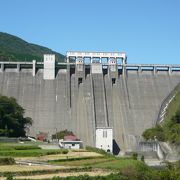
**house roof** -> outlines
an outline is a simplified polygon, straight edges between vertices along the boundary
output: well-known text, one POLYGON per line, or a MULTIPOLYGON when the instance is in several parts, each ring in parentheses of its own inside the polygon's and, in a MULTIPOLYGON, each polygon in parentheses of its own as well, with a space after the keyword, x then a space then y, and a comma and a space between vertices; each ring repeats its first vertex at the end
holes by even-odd
POLYGON ((81 141, 73 141, 68 140, 64 141, 59 142, 63 144, 69 144, 67 143, 73 144, 71 143, 78 144, 83 142, 81 141))
POLYGON ((68 136, 64 136, 64 141, 75 141, 79 139, 74 135, 66 135, 68 136))

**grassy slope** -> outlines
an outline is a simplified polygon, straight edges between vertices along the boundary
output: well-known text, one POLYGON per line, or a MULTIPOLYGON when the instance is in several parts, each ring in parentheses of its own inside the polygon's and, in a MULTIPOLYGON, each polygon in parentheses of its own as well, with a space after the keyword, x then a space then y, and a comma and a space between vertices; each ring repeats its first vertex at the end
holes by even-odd
POLYGON ((180 116, 179 118, 177 114, 179 114, 180 112, 180 89, 179 89, 175 97, 171 103, 169 105, 167 111, 166 116, 161 126, 158 125, 155 127, 145 130, 143 133, 144 138, 148 140, 149 139, 154 139, 155 135, 156 136, 158 140, 170 142, 178 145, 179 144, 180 146, 180 116))
POLYGON ((34 59, 38 61, 42 61, 43 57, 43 54, 46 54, 51 53, 56 54, 56 60, 58 61, 62 61, 64 60, 64 56, 63 55, 45 47, 29 43, 15 36, 5 33, 0 32, 0 61, 31 61, 34 59))
POLYGON ((69 166, 76 166, 87 167, 98 168, 116 170, 120 170, 126 168, 132 168, 136 170, 141 170, 139 169, 147 170, 147 166, 141 161, 134 160, 129 158, 120 158, 103 156, 102 157, 98 157, 80 158, 68 159, 64 160, 60 159, 59 161, 57 160, 53 160, 49 161, 49 163, 58 165, 69 166))
POLYGON ((34 157, 47 155, 54 154, 63 154, 68 152, 68 151, 63 149, 53 150, 48 150, 39 148, 38 145, 34 144, 26 144, 20 145, 22 144, 6 143, 0 143, 0 157, 34 157))
POLYGON ((169 104, 165 119, 165 122, 169 121, 175 114, 178 110, 180 107, 180 90, 179 90, 172 102, 169 104))
POLYGON ((164 123, 163 123, 162 127, 164 132, 166 141, 168 141, 177 145, 180 145, 180 88, 179 90, 172 102, 170 104, 168 108, 164 123))
POLYGON ((56 159, 56 161, 50 161, 50 163, 58 165, 61 165, 69 167, 70 166, 77 167, 88 167, 94 169, 101 169, 105 171, 107 170, 115 173, 116 174, 111 177, 104 178, 106 179, 122 179, 119 177, 114 177, 117 175, 116 172, 120 172, 124 177, 127 177, 127 179, 141 179, 138 177, 149 179, 149 177, 153 176, 153 172, 154 173, 151 168, 150 168, 141 161, 137 160, 134 160, 130 158, 124 158, 112 157, 104 156, 102 157, 97 157, 84 159, 79 159, 77 158, 72 161, 72 160, 67 161, 69 160, 64 161, 60 160, 59 163, 56 159))

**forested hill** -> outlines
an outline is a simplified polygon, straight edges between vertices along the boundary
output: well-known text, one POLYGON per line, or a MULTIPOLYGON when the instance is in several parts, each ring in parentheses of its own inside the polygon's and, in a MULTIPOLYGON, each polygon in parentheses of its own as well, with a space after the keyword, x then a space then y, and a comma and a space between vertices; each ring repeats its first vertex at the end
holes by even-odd
POLYGON ((29 43, 18 37, 5 33, 0 32, 0 61, 31 61, 34 59, 38 61, 42 61, 43 57, 43 54, 47 54, 51 53, 56 54, 56 60, 58 61, 62 61, 64 60, 64 56, 63 55, 45 47, 34 44, 29 43))

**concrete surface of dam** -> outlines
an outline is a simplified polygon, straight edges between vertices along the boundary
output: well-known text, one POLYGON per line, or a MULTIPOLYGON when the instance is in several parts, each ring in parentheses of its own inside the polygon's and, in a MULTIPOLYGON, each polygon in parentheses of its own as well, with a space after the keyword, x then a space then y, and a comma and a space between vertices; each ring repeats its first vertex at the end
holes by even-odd
POLYGON ((66 129, 71 130, 82 140, 85 145, 95 146, 95 131, 96 127, 113 127, 114 142, 121 151, 133 151, 137 149, 137 143, 143 131, 147 128, 154 126, 156 122, 161 104, 168 95, 180 81, 180 70, 178 66, 170 72, 168 68, 157 67, 156 72, 153 67, 144 68, 140 65, 120 65, 116 65, 115 70, 112 70, 110 65, 96 64, 94 71, 92 65, 83 65, 80 72, 76 64, 71 65, 67 65, 67 68, 61 68, 59 65, 56 69, 55 79, 51 80, 47 80, 43 78, 43 69, 36 67, 36 74, 32 75, 33 68, 26 68, 21 65, 21 68, 17 69, 3 65, 0 74, 0 94, 15 97, 26 111, 26 116, 30 116, 34 122, 30 130, 29 134, 33 136, 40 132, 45 132, 51 135, 58 131, 66 129))

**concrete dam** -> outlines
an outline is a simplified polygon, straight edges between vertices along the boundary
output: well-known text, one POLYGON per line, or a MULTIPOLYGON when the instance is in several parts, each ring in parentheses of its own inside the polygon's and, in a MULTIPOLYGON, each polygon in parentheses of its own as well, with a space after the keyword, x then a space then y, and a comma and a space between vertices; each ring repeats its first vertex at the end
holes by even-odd
POLYGON ((33 118, 33 124, 28 134, 34 136, 40 132, 45 132, 51 135, 61 130, 67 129, 72 131, 83 141, 83 145, 95 146, 95 131, 97 127, 112 127, 113 131, 114 147, 123 152, 137 150, 137 144, 144 130, 155 125, 162 102, 180 81, 180 65, 162 65, 140 64, 127 64, 125 53, 98 53, 68 52, 66 58, 66 62, 62 63, 55 62, 55 56, 51 55, 45 55, 44 62, 37 62, 34 60, 31 62, 0 62, 1 67, 0 76, 0 94, 15 97, 26 111, 25 115, 33 118))

